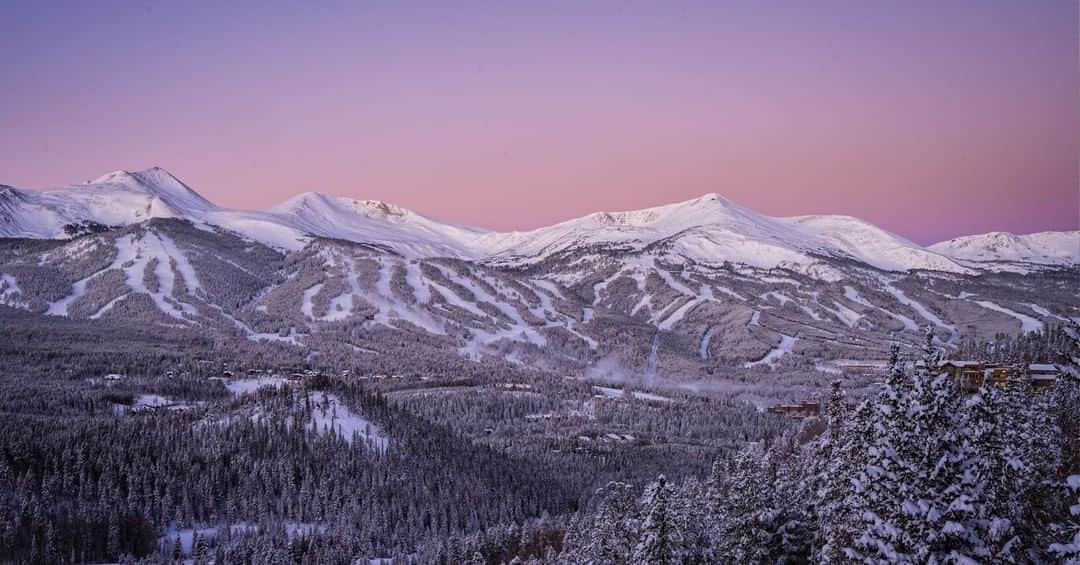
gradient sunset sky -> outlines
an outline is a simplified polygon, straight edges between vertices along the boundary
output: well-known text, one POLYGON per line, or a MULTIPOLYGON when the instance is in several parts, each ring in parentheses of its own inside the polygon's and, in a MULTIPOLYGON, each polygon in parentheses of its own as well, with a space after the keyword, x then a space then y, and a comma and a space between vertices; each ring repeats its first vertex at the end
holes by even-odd
POLYGON ((527 229, 596 211, 640 208, 717 192, 768 215, 853 214, 924 244, 968 232, 1076 229, 1080 226, 1078 9, 1076 0, 873 0, 642 2, 623 1, 459 2, 20 1, 0 2, 0 183, 24 187, 55 187, 90 179, 111 170, 164 166, 216 204, 261 209, 304 191, 386 200, 443 220, 498 229, 527 229))

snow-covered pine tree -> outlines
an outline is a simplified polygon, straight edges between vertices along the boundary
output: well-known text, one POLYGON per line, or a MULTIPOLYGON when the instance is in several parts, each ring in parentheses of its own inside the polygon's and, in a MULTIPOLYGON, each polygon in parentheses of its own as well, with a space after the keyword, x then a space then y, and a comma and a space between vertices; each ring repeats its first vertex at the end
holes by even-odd
POLYGON ((770 562, 781 564, 806 562, 811 552, 813 533, 809 528, 808 513, 812 498, 812 487, 807 475, 808 457, 800 443, 801 431, 793 431, 781 435, 771 446, 765 456, 765 478, 772 486, 773 497, 772 542, 770 562))
POLYGON ((773 486, 762 471, 763 456, 758 448, 748 448, 735 456, 727 475, 728 482, 722 512, 725 520, 721 528, 720 537, 714 547, 714 558, 716 562, 731 563, 760 563, 768 561, 773 541, 775 512, 773 486))
POLYGON ((912 554, 919 562, 948 560, 961 562, 984 554, 985 550, 973 523, 979 513, 974 503, 977 497, 973 477, 969 472, 971 457, 969 426, 962 396, 956 384, 939 369, 940 356, 934 344, 932 330, 927 330, 921 363, 917 365, 913 390, 913 401, 909 408, 909 441, 903 443, 902 457, 910 467, 906 479, 907 494, 902 507, 903 518, 899 522, 913 541, 912 554))
POLYGON ((1017 469, 1009 487, 1015 502, 1016 513, 1013 518, 1017 533, 1022 541, 1021 551, 1033 556, 1052 542, 1044 525, 1050 523, 1061 499, 1059 477, 1063 476, 1062 434, 1054 415, 1054 395, 1032 391, 1030 382, 1022 381, 1018 387, 1012 388, 1006 393, 1008 407, 1007 411, 1006 444, 1011 446, 1009 463, 1017 469))
POLYGON ((996 387, 984 385, 977 394, 968 399, 966 405, 969 427, 969 455, 971 459, 969 468, 977 514, 974 518, 975 534, 985 548, 979 558, 1007 562, 1018 560, 1020 542, 1016 534, 1015 521, 1018 513, 1015 492, 1011 487, 1015 480, 1017 472, 1022 472, 1015 463, 1014 448, 1006 439, 1008 423, 1004 394, 996 387))
POLYGON ((682 557, 681 563, 688 565, 708 563, 711 552, 711 540, 709 522, 710 516, 707 506, 702 504, 702 500, 707 500, 707 487, 694 477, 690 477, 675 490, 671 503, 671 512, 675 528, 680 532, 682 557))
POLYGON ((1080 474, 1068 476, 1065 486, 1070 493, 1069 519, 1067 523, 1062 525, 1063 534, 1062 541, 1050 544, 1049 553, 1066 565, 1080 565, 1080 474))
POLYGON ((814 551, 821 563, 849 563, 858 553, 855 549, 857 540, 864 530, 864 514, 869 505, 867 497, 868 489, 863 488, 859 481, 870 447, 874 442, 874 428, 872 421, 875 415, 875 410, 871 402, 864 401, 856 407, 847 423, 846 430, 839 448, 833 455, 834 462, 827 464, 831 471, 822 496, 821 503, 826 514, 820 521, 820 545, 816 545, 814 551))
POLYGON ((914 562, 915 541, 912 537, 904 507, 909 497, 912 469, 905 456, 913 451, 912 445, 916 441, 909 418, 913 397, 914 384, 900 363, 898 350, 895 346, 891 352, 888 376, 875 398, 864 403, 868 407, 855 422, 864 429, 854 429, 848 448, 858 462, 854 473, 852 499, 845 503, 852 517, 851 546, 844 548, 847 559, 871 563, 901 563, 914 562))
POLYGON ((846 404, 846 397, 839 380, 833 380, 824 408, 825 429, 813 445, 809 460, 810 476, 808 480, 811 488, 807 513, 810 528, 813 533, 811 561, 823 563, 838 563, 844 560, 842 548, 846 543, 842 542, 842 531, 851 522, 847 505, 855 467, 851 456, 849 442, 852 429, 846 404))
POLYGON ((638 506, 633 489, 630 485, 618 482, 611 482, 597 491, 594 496, 595 506, 591 516, 584 516, 576 523, 573 535, 569 537, 563 558, 587 565, 607 565, 627 562, 633 549, 637 534, 637 523, 634 516, 638 511, 638 506))
POLYGON ((656 481, 648 486, 642 500, 643 519, 641 524, 640 539, 634 550, 631 562, 636 565, 674 565, 682 562, 681 535, 676 526, 677 520, 672 514, 672 489, 662 474, 656 481))
POLYGON ((723 536, 723 527, 727 520, 725 512, 725 502, 730 484, 728 475, 729 463, 723 459, 717 458, 713 463, 706 485, 704 509, 706 516, 705 532, 710 541, 709 545, 714 548, 718 545, 723 536))
POLYGON ((1060 533, 1049 547, 1050 553, 1069 565, 1080 565, 1080 358, 1070 353, 1080 349, 1080 325, 1071 322, 1065 329, 1071 343, 1061 345, 1061 352, 1058 356, 1063 372, 1054 391, 1052 402, 1057 411, 1057 424, 1061 434, 1061 452, 1063 456, 1062 466, 1067 476, 1062 486, 1067 494, 1066 503, 1069 507, 1064 512, 1063 523, 1059 525, 1060 533))

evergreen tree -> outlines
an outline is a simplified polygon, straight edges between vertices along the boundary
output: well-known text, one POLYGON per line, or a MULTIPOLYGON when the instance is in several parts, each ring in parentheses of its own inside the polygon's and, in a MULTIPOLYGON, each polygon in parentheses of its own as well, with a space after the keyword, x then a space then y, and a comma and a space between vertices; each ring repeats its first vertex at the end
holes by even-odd
POLYGON ((1061 538, 1065 541, 1052 543, 1049 547, 1049 553, 1066 565, 1075 565, 1080 564, 1080 474, 1068 476, 1065 486, 1069 493, 1070 500, 1069 517, 1067 522, 1063 525, 1061 538))
POLYGON ((914 381, 913 398, 908 415, 911 426, 902 457, 908 465, 908 493, 902 507, 903 517, 901 523, 906 524, 910 538, 914 542, 913 555, 917 561, 942 560, 962 561, 983 555, 986 551, 971 524, 978 513, 974 505, 977 495, 970 470, 971 458, 969 424, 958 387, 939 367, 940 355, 934 345, 932 332, 927 330, 922 360, 917 369, 914 381))
POLYGON ((759 563, 767 561, 773 544, 775 512, 773 496, 773 486, 762 471, 763 457, 757 450, 747 450, 735 456, 727 476, 728 483, 725 489, 727 496, 724 501, 723 514, 725 520, 721 527, 720 537, 717 541, 715 552, 718 561, 736 563, 759 563))
POLYGON ((818 467, 824 469, 825 479, 814 500, 819 513, 814 548, 811 554, 822 563, 846 563, 861 529, 860 513, 867 503, 862 491, 854 488, 861 468, 861 464, 871 443, 873 429, 870 423, 873 411, 870 403, 861 403, 849 417, 841 416, 835 404, 839 399, 840 394, 838 390, 832 396, 827 413, 829 426, 823 440, 831 443, 821 446, 818 467))
POLYGON ((574 556, 575 560, 585 565, 607 565, 627 562, 634 548, 637 537, 638 523, 636 517, 638 506, 632 487, 624 483, 613 482, 598 490, 594 498, 597 502, 595 511, 590 519, 578 523, 579 527, 588 528, 578 536, 584 539, 583 545, 574 556))
POLYGON ((644 514, 640 531, 640 540, 634 550, 631 562, 635 564, 662 565, 674 565, 681 562, 682 557, 681 544, 681 534, 676 527, 677 519, 672 514, 671 502, 672 490, 662 474, 657 480, 647 488, 642 502, 642 507, 644 514))
POLYGON ((868 404, 871 412, 856 422, 867 427, 851 435, 851 441, 865 443, 851 446, 853 451, 861 456, 853 477, 853 502, 859 505, 849 509, 852 516, 851 547, 845 547, 844 552, 849 558, 872 563, 913 562, 915 542, 904 514, 904 506, 908 499, 911 482, 911 465, 904 457, 912 451, 907 445, 916 441, 911 429, 909 417, 911 411, 913 383, 900 364, 898 350, 894 347, 890 359, 889 374, 874 402, 868 404))

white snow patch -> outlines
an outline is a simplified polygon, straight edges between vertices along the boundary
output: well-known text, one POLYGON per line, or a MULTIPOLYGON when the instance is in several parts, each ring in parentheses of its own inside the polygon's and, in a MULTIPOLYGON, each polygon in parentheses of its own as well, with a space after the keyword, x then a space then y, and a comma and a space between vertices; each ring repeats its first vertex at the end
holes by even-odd
POLYGON ((844 285, 844 293, 845 297, 853 302, 882 312, 903 324, 905 330, 916 332, 919 330, 919 326, 910 318, 901 314, 893 312, 882 307, 877 306, 862 296, 857 290, 850 286, 844 285))
POLYGON ((145 408, 153 408, 171 405, 172 401, 163 396, 155 394, 141 394, 136 396, 132 404, 134 409, 145 408))
POLYGON ((413 291, 414 297, 419 304, 426 304, 430 302, 431 298, 431 294, 430 290, 424 281, 419 265, 418 261, 409 261, 405 263, 406 281, 413 291))
POLYGON ((302 313, 309 319, 313 320, 315 317, 313 310, 313 298, 320 292, 324 285, 324 283, 316 283, 303 291, 301 309, 302 313))
POLYGON ((849 327, 853 328, 857 327, 858 322, 864 317, 834 299, 833 304, 835 308, 830 308, 820 305, 849 327))
POLYGON ((781 334, 781 340, 779 344, 765 355, 762 359, 755 361, 745 363, 743 367, 750 368, 755 367, 763 364, 771 366, 778 362, 783 356, 791 352, 797 340, 796 337, 781 334))
MULTIPOLYGON (((70 304, 84 295, 90 282, 104 273, 118 268, 124 273, 127 285, 132 292, 148 295, 161 312, 182 321, 188 316, 196 314, 195 307, 178 299, 176 275, 178 271, 186 289, 186 293, 192 297, 201 292, 201 286, 194 270, 183 253, 169 237, 159 233, 147 231, 138 235, 128 234, 115 240, 117 255, 111 265, 74 283, 71 294, 50 304, 47 315, 67 316, 70 304), (145 284, 145 278, 152 263, 154 268, 149 272, 156 281, 157 290, 152 292, 145 284)), ((93 314, 98 317, 108 311, 120 300, 116 298, 93 314)))
POLYGON ((1049 310, 1041 306, 1036 304, 1031 303, 1027 305, 1035 312, 1040 315, 1045 317, 1049 317, 1064 321, 1068 321, 1068 318, 1055 314, 1049 310))
POLYGON ((922 317, 936 326, 945 328, 955 332, 955 327, 947 324, 922 304, 908 297, 901 290, 886 284, 885 288, 887 292, 896 298, 899 302, 912 308, 922 317))
POLYGON ((1030 316, 1016 312, 990 301, 974 301, 984 308, 991 310, 1013 317, 1021 322, 1021 329, 1023 333, 1028 333, 1044 330, 1044 323, 1030 316))
POLYGON ((699 357, 703 360, 708 360, 709 356, 709 344, 716 330, 716 326, 710 326, 703 335, 699 347, 699 357))
POLYGON ((389 444, 389 440, 384 431, 376 424, 349 409, 340 399, 337 395, 326 393, 322 391, 313 391, 307 394, 311 405, 311 418, 306 425, 307 430, 312 430, 321 435, 332 433, 337 435, 352 445, 355 438, 359 438, 364 444, 378 452, 385 452, 389 444))
POLYGON ((27 308, 29 304, 22 299, 22 291, 17 282, 14 276, 8 274, 0 273, 0 304, 18 308, 27 308))
POLYGON ((280 389, 286 384, 296 382, 284 377, 274 375, 243 379, 230 379, 225 381, 224 385, 229 392, 235 396, 238 396, 253 393, 262 388, 269 388, 280 389))
MULTIPOLYGON (((625 398, 626 392, 624 389, 611 387, 599 386, 592 387, 603 396, 607 398, 625 398)), ((641 391, 632 391, 631 396, 641 400, 667 402, 672 402, 671 398, 652 393, 641 391)))

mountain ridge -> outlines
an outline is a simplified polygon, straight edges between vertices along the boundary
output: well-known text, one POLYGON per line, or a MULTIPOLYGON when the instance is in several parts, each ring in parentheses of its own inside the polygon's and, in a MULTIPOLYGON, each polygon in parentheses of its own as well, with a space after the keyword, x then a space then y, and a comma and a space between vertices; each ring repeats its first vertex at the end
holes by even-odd
POLYGON ((744 264, 760 268, 791 266, 806 270, 818 264, 821 256, 858 261, 880 270, 901 272, 921 270, 967 273, 974 269, 993 269, 996 263, 1029 263, 1038 268, 1080 264, 1080 231, 1021 235, 996 232, 959 237, 925 247, 861 219, 844 215, 765 216, 713 192, 693 199, 636 210, 593 213, 531 230, 503 232, 447 223, 387 202, 304 192, 266 210, 235 210, 218 207, 161 166, 139 171, 115 171, 84 183, 43 191, 7 187, 0 195, 0 236, 45 239, 65 238, 82 233, 68 226, 90 224, 109 226, 131 225, 155 218, 179 218, 201 226, 222 228, 277 248, 296 250, 318 237, 387 245, 402 254, 413 258, 448 257, 510 265, 534 264, 556 254, 574 254, 601 245, 638 252, 662 242, 680 260, 744 264))

